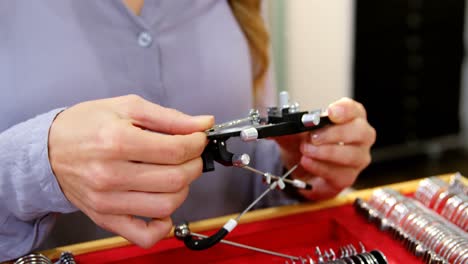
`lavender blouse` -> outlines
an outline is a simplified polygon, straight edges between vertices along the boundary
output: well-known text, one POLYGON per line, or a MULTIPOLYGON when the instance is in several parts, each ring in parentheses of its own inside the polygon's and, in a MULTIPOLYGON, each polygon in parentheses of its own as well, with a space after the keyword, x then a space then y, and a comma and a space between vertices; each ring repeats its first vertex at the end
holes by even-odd
MULTIPOLYGON (((155 103, 180 110, 191 115, 212 114, 218 123, 245 116, 254 104, 251 97, 252 83, 251 64, 247 42, 226 1, 218 0, 146 0, 140 16, 134 15, 121 1, 67 0, 48 0, 38 1, 16 0, 12 1, 0 1, 0 261, 16 258, 38 248, 47 248, 114 235, 99 228, 68 201, 61 191, 49 164, 47 143, 49 127, 59 111, 82 101, 132 94, 137 94, 155 103)), ((174 222, 185 220, 192 221, 241 211, 265 188, 258 177, 239 169, 217 166, 214 172, 207 173, 193 183, 187 200, 173 215, 174 222)), ((241 143, 234 140, 228 144, 233 152, 250 154, 257 169, 280 174, 281 168, 277 146, 268 139, 253 143, 241 143)), ((264 206, 290 202, 282 192, 273 192, 264 202, 264 206)), ((271 86, 260 106, 272 104, 271 86)))

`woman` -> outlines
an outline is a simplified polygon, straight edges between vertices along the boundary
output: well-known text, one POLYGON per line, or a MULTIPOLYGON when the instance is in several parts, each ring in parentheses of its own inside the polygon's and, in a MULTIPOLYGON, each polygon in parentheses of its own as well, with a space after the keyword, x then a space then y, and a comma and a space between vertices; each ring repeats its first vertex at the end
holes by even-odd
MULTIPOLYGON (((2 92, 0 110, 0 261, 18 257, 40 246, 44 248, 107 236, 111 234, 118 234, 143 247, 150 247, 169 233, 173 222, 211 217, 243 210, 263 189, 260 178, 244 176, 246 172, 220 166, 213 172, 201 175, 201 154, 206 143, 204 131, 214 124, 213 115, 218 123, 244 116, 249 108, 273 105, 273 88, 265 82, 269 65, 267 36, 260 13, 260 1, 243 0, 233 1, 150 0, 100 1, 19 1, 0 2, 0 86, 2 92)), ((230 149, 236 153, 249 153, 253 160, 253 167, 276 174, 299 162, 301 166, 293 175, 312 183, 314 190, 301 192, 304 198, 315 199, 330 197, 352 184, 361 170, 370 163, 369 150, 375 139, 375 130, 368 124, 363 106, 351 99, 342 99, 329 106, 329 116, 337 125, 316 132, 278 138, 274 141, 262 140, 255 144, 231 144, 230 149)), ((283 204, 294 201, 287 193, 275 192, 266 199, 263 206, 283 204)))

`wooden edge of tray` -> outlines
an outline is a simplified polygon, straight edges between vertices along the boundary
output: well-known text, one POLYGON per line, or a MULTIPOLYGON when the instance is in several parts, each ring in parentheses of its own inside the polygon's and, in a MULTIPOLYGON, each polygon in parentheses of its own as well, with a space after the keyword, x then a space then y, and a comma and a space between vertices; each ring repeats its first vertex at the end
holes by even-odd
MULTIPOLYGON (((426 178, 402 182, 366 189, 354 191, 347 194, 323 201, 298 204, 256 210, 245 214, 239 223, 246 223, 269 219, 306 212, 319 210, 343 205, 353 203, 356 198, 368 199, 376 189, 385 188, 391 188, 404 194, 415 192, 421 180, 426 178)), ((62 252, 71 252, 76 255, 102 250, 130 245, 132 243, 121 237, 114 237, 87 242, 69 245, 39 252, 51 259, 57 259, 62 252)), ((225 216, 208 219, 190 223, 190 231, 197 232, 220 228, 231 218, 235 218, 238 214, 234 214, 225 216)), ((454 173, 435 176, 448 182, 454 173)), ((468 179, 463 177, 463 182, 468 183, 468 179)), ((168 237, 173 237, 173 231, 167 236, 168 237)))

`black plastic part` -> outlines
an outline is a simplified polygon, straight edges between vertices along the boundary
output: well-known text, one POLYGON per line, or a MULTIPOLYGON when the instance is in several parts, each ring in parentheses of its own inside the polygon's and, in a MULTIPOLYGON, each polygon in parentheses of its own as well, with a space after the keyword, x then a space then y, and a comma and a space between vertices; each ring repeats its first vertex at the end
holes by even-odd
MULTIPOLYGON (((318 125, 314 126, 304 127, 298 115, 294 118, 291 117, 287 119, 283 118, 267 124, 263 124, 251 127, 257 128, 258 134, 258 139, 272 137, 294 134, 317 129, 321 128, 332 123, 328 117, 329 116, 325 116, 321 117, 318 125)), ((237 137, 241 134, 242 128, 234 130, 230 129, 226 131, 221 130, 219 131, 209 132, 207 136, 209 140, 219 139, 226 140, 231 137, 237 137)), ((302 119, 302 114, 300 116, 302 119)))
MULTIPOLYGON (((253 126, 258 132, 258 139, 281 136, 295 134, 307 131, 318 129, 328 125, 333 124, 327 116, 322 116, 318 125, 305 127, 301 120, 303 115, 309 112, 287 113, 287 109, 283 109, 281 114, 275 112, 268 115, 268 123, 264 123, 259 125, 253 126)), ((209 141, 202 154, 203 166, 203 172, 215 171, 214 161, 215 161, 225 166, 232 166, 232 158, 234 154, 228 151, 226 147, 226 142, 230 137, 239 137, 243 128, 230 129, 215 131, 211 131, 206 134, 209 141)))
POLYGON ((188 236, 184 238, 184 244, 185 244, 187 248, 198 251, 207 249, 215 245, 221 241, 229 232, 229 231, 224 228, 221 228, 218 232, 211 236, 206 238, 199 239, 191 235, 188 236))
POLYGON ((369 253, 371 254, 376 258, 379 264, 388 264, 388 262, 385 256, 381 251, 377 250, 373 250, 369 253))
POLYGON ((209 147, 207 146, 204 150, 201 156, 202 157, 203 167, 203 172, 215 171, 214 161, 214 157, 213 153, 209 147))
POLYGON ((306 184, 305 189, 308 190, 312 190, 312 188, 313 188, 311 184, 306 184))
POLYGON ((225 166, 232 166, 232 159, 234 154, 228 151, 226 147, 226 140, 228 140, 224 138, 222 139, 210 140, 203 153, 202 152, 203 168, 203 172, 207 172, 215 170, 214 164, 214 160, 215 161, 225 166))
POLYGON ((355 255, 353 255, 346 258, 346 259, 350 261, 350 262, 354 264, 357 264, 366 263, 362 261, 362 259, 355 255))

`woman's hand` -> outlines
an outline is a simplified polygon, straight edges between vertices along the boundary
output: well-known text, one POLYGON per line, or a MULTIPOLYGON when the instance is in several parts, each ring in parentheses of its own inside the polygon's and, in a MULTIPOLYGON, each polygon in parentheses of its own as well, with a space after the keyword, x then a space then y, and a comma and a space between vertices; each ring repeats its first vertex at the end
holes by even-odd
POLYGON ((329 198, 337 194, 345 188, 352 185, 361 171, 371 163, 370 149, 376 138, 376 131, 368 122, 365 108, 360 103, 348 98, 342 98, 329 106, 328 111, 329 117, 334 124, 321 129, 306 133, 275 138, 281 147, 283 162, 289 168, 298 163, 301 165, 293 175, 297 178, 302 179, 313 185, 313 190, 309 191, 300 190, 301 194, 310 199, 318 199, 329 198))
POLYGON ((118 234, 143 247, 150 247, 169 233, 172 227, 170 216, 181 204, 187 196, 190 183, 202 174, 202 161, 200 156, 207 142, 204 131, 212 126, 214 121, 212 116, 192 117, 172 109, 165 108, 151 103, 137 96, 131 95, 115 98, 85 102, 74 106, 60 113, 51 126, 49 138, 49 155, 52 168, 63 192, 70 202, 86 214, 101 227, 118 234), (150 222, 133 216, 152 218, 150 222))

